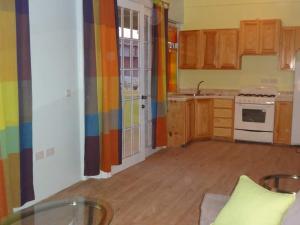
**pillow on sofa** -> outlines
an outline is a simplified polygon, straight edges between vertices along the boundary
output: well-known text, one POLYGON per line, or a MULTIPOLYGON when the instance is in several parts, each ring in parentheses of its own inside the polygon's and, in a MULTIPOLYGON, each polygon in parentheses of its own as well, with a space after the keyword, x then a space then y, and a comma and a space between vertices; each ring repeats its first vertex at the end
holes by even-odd
POLYGON ((272 192, 260 186, 246 176, 241 176, 237 185, 229 201, 221 211, 217 217, 213 225, 280 225, 282 218, 284 214, 287 210, 289 206, 293 203, 295 199, 295 195, 291 194, 284 194, 272 192))
POLYGON ((300 221, 300 192, 298 192, 296 196, 296 200, 295 201, 287 211, 283 218, 281 225, 299 225, 300 221))

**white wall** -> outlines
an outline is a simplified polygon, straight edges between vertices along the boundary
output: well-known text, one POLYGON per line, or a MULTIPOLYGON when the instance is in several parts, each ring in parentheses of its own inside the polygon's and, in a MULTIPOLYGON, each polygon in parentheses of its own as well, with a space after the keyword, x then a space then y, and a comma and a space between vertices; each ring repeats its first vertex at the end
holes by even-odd
POLYGON ((33 108, 33 119, 34 185, 36 197, 36 202, 49 196, 77 182, 81 179, 81 174, 82 170, 81 165, 79 113, 78 70, 81 72, 82 66, 79 66, 78 50, 77 17, 78 12, 75 10, 83 10, 78 8, 80 0, 29 0, 31 46, 32 72, 33 108), (40 151, 45 151, 50 148, 55 148, 55 155, 36 161, 36 153, 40 151), (67 89, 71 91, 71 96, 67 97, 66 93, 67 89))
POLYGON ((169 10, 169 19, 176 22, 180 24, 183 24, 184 22, 184 0, 165 0, 165 1, 170 3, 169 10))

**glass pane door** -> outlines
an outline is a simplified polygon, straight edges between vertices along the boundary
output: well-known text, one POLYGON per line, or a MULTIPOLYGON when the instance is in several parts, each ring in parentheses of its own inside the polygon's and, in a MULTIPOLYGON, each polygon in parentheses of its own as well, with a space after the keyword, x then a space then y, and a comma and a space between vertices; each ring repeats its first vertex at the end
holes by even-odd
POLYGON ((123 159, 132 156, 140 151, 140 132, 141 128, 140 123, 140 98, 141 94, 140 81, 141 66, 140 51, 140 44, 139 12, 128 8, 119 7, 119 22, 120 26, 119 29, 120 47, 121 77, 123 118, 123 159))
POLYGON ((151 112, 149 108, 150 104, 150 98, 146 97, 150 94, 150 77, 151 71, 150 52, 150 11, 149 15, 145 16, 145 9, 143 5, 126 0, 118 0, 119 32, 119 39, 121 79, 122 98, 123 120, 123 161, 122 165, 117 167, 116 171, 120 171, 145 159, 145 149, 149 138, 148 117, 151 121, 151 114, 149 117, 148 113, 151 112))

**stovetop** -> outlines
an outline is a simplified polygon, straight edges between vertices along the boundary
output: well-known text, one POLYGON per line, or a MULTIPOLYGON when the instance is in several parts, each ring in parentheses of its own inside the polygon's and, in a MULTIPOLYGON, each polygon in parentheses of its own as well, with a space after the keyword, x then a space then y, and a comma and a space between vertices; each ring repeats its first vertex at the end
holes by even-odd
POLYGON ((241 93, 239 94, 238 95, 238 96, 253 97, 268 97, 273 98, 277 96, 274 94, 260 94, 246 93, 241 93))
POLYGON ((247 88, 240 90, 240 92, 237 97, 236 95, 235 101, 236 103, 255 104, 274 104, 275 100, 275 98, 278 94, 277 90, 273 87, 257 87, 255 88, 247 88))

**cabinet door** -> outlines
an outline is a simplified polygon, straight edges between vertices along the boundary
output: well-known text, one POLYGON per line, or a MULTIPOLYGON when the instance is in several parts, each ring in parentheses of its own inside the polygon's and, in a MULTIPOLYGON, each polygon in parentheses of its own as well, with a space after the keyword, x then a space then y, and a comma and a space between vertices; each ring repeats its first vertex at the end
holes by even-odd
POLYGON ((296 51, 300 50, 300 27, 297 27, 296 30, 296 32, 295 36, 296 34, 295 41, 295 49, 296 51))
POLYGON ((239 40, 240 53, 241 55, 254 54, 258 54, 259 50, 259 20, 252 20, 250 21, 241 21, 240 26, 240 42, 239 40))
POLYGON ((179 34, 179 67, 182 69, 195 69, 201 67, 201 65, 199 51, 201 40, 201 32, 199 31, 181 31, 179 34))
POLYGON ((260 23, 260 49, 259 53, 262 54, 274 54, 278 53, 279 47, 280 36, 281 26, 281 21, 279 20, 261 20, 260 23))
POLYGON ((195 101, 195 138, 210 138, 212 135, 212 101, 209 99, 198 99, 196 100, 195 101))
POLYGON ((276 102, 275 116, 275 120, 274 139, 274 143, 283 144, 290 144, 291 142, 291 136, 292 116, 292 102, 276 102))
POLYGON ((288 69, 293 70, 295 67, 295 29, 293 28, 284 28, 282 31, 282 40, 280 48, 280 68, 283 69, 288 69))
POLYGON ((186 139, 185 129, 186 125, 185 102, 183 101, 169 101, 168 104, 167 124, 168 136, 168 146, 171 147, 177 147, 182 145, 186 143, 185 139, 186 139))
POLYGON ((234 69, 239 68, 238 44, 238 36, 239 34, 237 29, 231 29, 227 30, 220 30, 219 33, 218 54, 218 68, 225 69, 234 69))
POLYGON ((195 114, 194 101, 192 100, 190 100, 186 102, 186 142, 187 142, 191 141, 194 137, 194 132, 195 114))
POLYGON ((217 68, 217 59, 218 39, 218 32, 215 30, 204 30, 203 33, 202 52, 202 54, 200 53, 201 56, 203 53, 203 68, 206 69, 213 69, 217 68))

